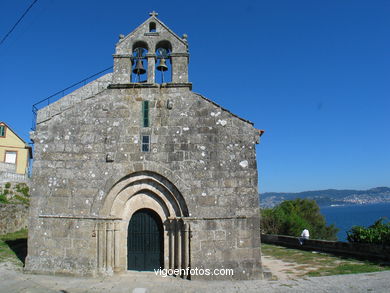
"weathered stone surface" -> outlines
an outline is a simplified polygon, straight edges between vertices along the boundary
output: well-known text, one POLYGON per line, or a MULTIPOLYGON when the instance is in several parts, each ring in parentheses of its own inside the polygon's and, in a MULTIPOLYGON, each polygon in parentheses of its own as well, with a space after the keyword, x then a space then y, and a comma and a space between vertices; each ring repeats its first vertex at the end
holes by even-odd
POLYGON ((11 233, 15 232, 27 227, 28 223, 28 206, 21 204, 0 204, 0 235, 11 233))
POLYGON ((153 16, 131 34, 119 41, 114 58, 114 72, 99 79, 39 111, 36 131, 30 134, 35 143, 35 154, 29 248, 26 268, 31 271, 51 273, 106 274, 127 269, 127 228, 133 213, 141 209, 148 208, 158 214, 164 226, 163 266, 167 268, 203 267, 210 268, 235 267, 235 275, 227 278, 247 279, 261 278, 261 271, 259 232, 259 217, 255 144, 258 140, 259 132, 251 123, 238 117, 202 96, 191 91, 191 86, 188 82, 188 43, 177 36, 153 16), (155 74, 149 73, 146 83, 132 83, 130 57, 135 46, 144 46, 148 49, 147 58, 149 71, 154 68, 155 50, 159 43, 171 48, 172 82, 161 84, 155 83, 155 74), (148 126, 143 127, 143 101, 149 101, 148 126), (142 138, 145 134, 150 137, 149 152, 142 151, 142 138), (148 34, 149 22, 156 22, 158 34, 148 34))

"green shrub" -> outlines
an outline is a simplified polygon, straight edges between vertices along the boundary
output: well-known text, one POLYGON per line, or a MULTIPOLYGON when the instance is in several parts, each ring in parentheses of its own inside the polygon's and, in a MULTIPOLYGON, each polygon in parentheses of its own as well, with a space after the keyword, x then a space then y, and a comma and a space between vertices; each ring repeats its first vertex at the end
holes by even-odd
POLYGON ((23 204, 28 205, 29 203, 29 199, 19 195, 15 195, 14 198, 17 202, 18 201, 23 204))
POLYGON ((372 225, 367 228, 360 226, 353 226, 347 233, 347 238, 349 242, 360 243, 380 244, 385 245, 390 245, 390 223, 388 219, 384 218, 381 218, 372 225))
POLYGON ((8 183, 5 183, 5 188, 9 189, 11 187, 11 183, 10 182, 6 182, 8 183))
POLYGON ((5 195, 9 194, 9 190, 8 189, 4 189, 3 194, 4 195, 5 195))
POLYGON ((7 204, 8 202, 7 198, 4 194, 0 194, 0 203, 7 204))
POLYGON ((310 233, 310 237, 316 239, 337 240, 337 234, 338 230, 334 225, 326 226, 326 222, 320 211, 318 204, 314 200, 302 199, 296 199, 294 200, 288 200, 271 209, 266 209, 262 210, 261 219, 261 224, 262 232, 266 234, 275 234, 293 236, 299 236, 304 228, 308 229, 310 233))
POLYGON ((29 186, 28 188, 27 184, 23 183, 19 183, 17 184, 16 184, 15 188, 17 192, 22 193, 25 197, 29 197, 30 196, 29 191, 29 186))

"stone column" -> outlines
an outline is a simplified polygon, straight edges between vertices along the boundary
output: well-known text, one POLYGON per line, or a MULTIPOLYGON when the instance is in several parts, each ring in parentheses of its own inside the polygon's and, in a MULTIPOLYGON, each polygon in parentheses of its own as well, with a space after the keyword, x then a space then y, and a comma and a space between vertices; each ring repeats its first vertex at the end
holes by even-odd
POLYGON ((98 250, 97 254, 98 262, 98 267, 100 271, 105 271, 106 267, 106 224, 104 223, 98 223, 97 226, 97 234, 98 250))
POLYGON ((117 223, 113 222, 101 222, 97 224, 97 262, 98 270, 102 273, 108 273, 110 274, 114 271, 120 271, 120 251, 119 234, 120 232, 118 228, 117 223))
POLYGON ((174 257, 174 224, 173 220, 170 220, 169 227, 169 268, 173 269, 174 267, 174 262, 175 264, 174 257))
POLYGON ((113 248, 113 236, 112 223, 107 223, 106 225, 107 229, 106 234, 107 238, 106 243, 106 267, 108 271, 111 271, 113 266, 112 264, 113 262, 113 256, 112 252, 113 248))
POLYGON ((178 233, 177 220, 173 220, 173 224, 174 228, 173 233, 174 231, 174 247, 173 251, 174 261, 174 267, 176 270, 179 266, 178 264, 179 262, 178 255, 177 250, 178 252, 178 233))
POLYGON ((176 251, 178 262, 178 269, 181 269, 182 267, 182 223, 181 221, 177 221, 177 243, 177 251, 176 251))
POLYGON ((188 266, 189 268, 189 224, 187 223, 183 223, 183 262, 183 267, 185 270, 188 266))
POLYGON ((120 265, 120 236, 119 223, 114 223, 114 272, 117 272, 121 270, 120 265))
POLYGON ((146 55, 147 59, 148 66, 147 71, 147 83, 155 83, 155 61, 156 59, 154 54, 148 54, 146 55))

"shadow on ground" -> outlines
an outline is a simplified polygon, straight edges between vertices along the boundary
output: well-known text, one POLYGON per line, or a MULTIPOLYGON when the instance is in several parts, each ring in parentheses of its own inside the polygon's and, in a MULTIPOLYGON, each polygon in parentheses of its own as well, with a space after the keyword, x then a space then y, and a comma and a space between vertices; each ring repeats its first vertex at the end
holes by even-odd
POLYGON ((18 258, 23 264, 24 266, 25 262, 25 259, 27 255, 27 238, 22 238, 20 239, 12 240, 8 240, 4 241, 9 247, 16 255, 18 258))

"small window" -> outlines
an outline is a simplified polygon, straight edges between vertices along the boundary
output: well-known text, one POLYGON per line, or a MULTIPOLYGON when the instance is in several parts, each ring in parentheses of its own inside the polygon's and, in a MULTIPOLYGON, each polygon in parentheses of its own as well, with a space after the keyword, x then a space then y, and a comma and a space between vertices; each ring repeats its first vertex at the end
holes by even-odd
POLYGON ((6 126, 2 125, 0 127, 0 137, 4 137, 5 135, 5 127, 6 126))
POLYGON ((150 150, 150 136, 148 135, 142 135, 142 152, 149 152, 150 150))
POLYGON ((149 101, 143 101, 142 108, 142 123, 143 127, 149 127, 149 101))
POLYGON ((156 23, 152 22, 150 23, 149 24, 149 32, 156 32, 156 23))
POLYGON ((6 151, 5 156, 5 163, 16 164, 17 152, 13 151, 6 151))

